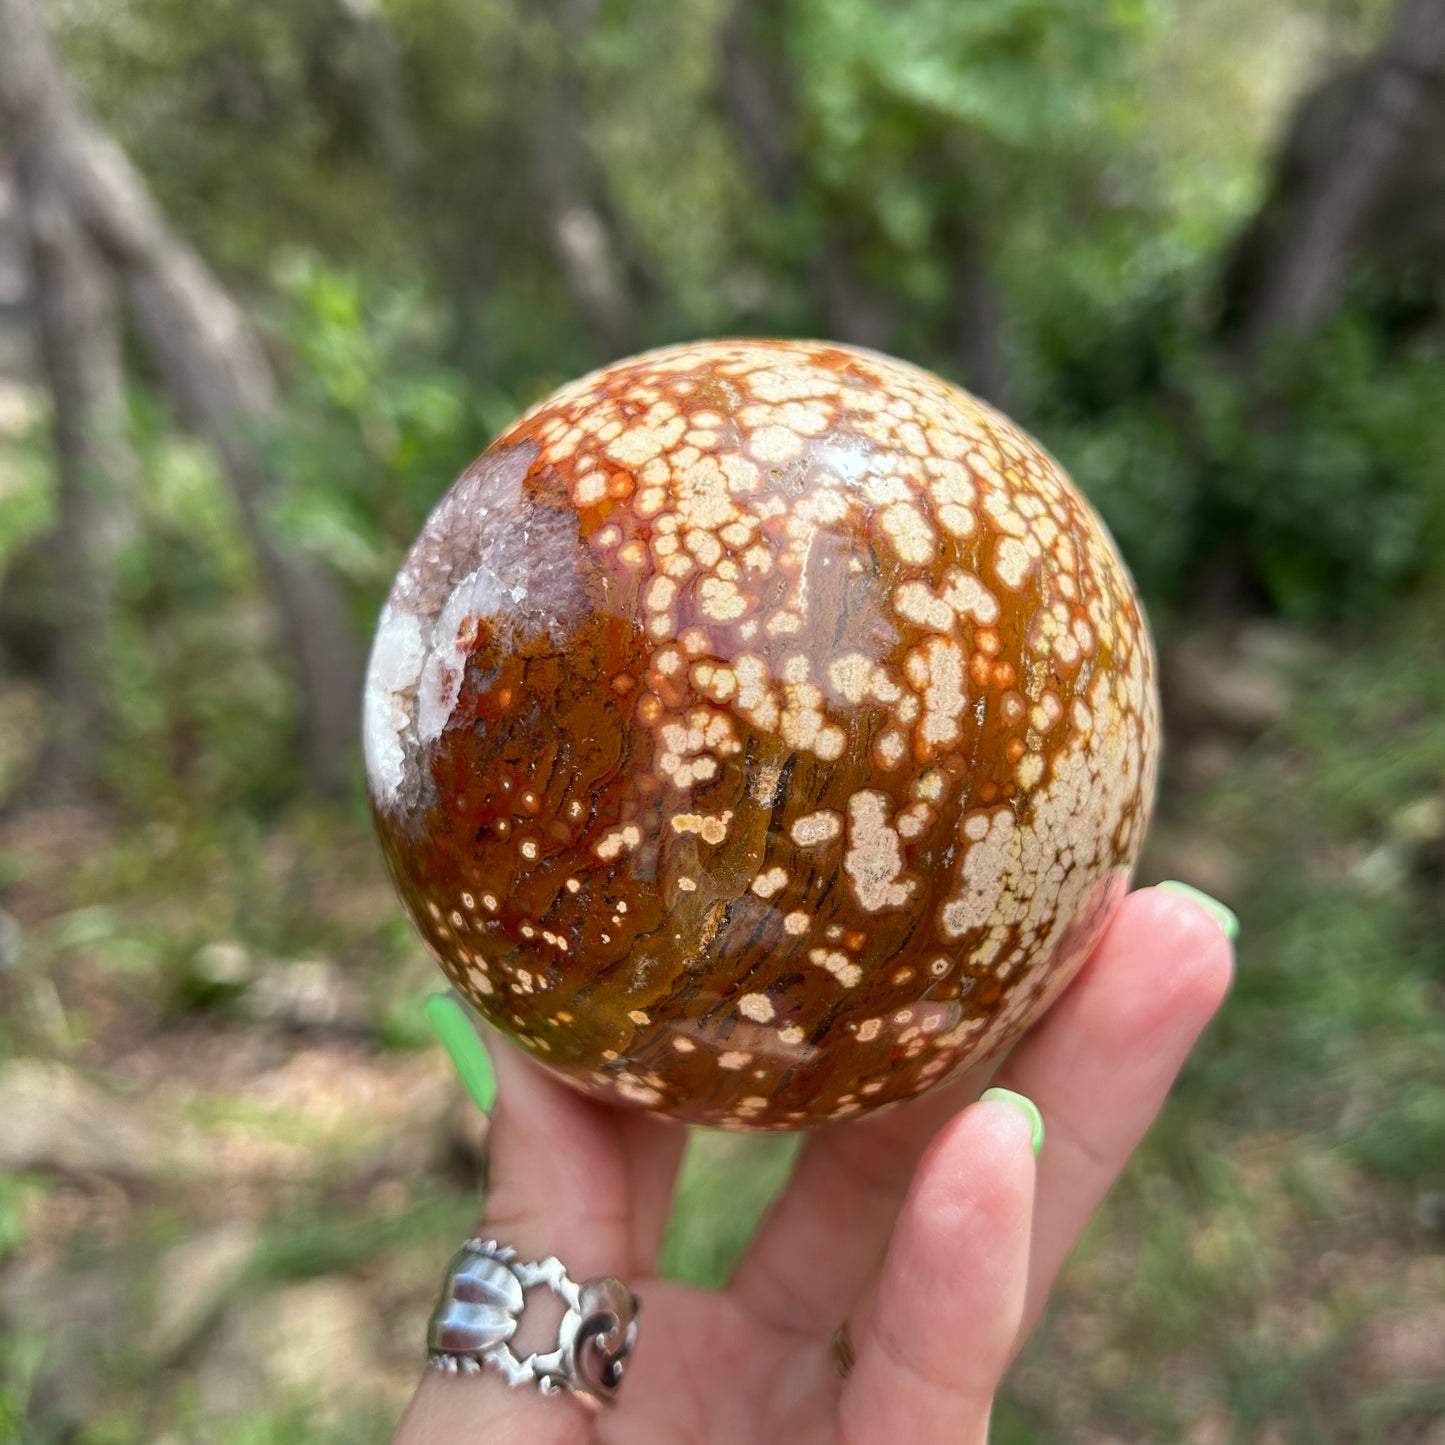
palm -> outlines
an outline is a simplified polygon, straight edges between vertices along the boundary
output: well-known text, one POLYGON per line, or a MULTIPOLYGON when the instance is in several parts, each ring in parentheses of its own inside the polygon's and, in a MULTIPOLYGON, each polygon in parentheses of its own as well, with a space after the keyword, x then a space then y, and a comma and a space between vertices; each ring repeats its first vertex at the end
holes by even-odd
POLYGON ((680 1442, 799 1442, 826 1437, 837 1402, 838 1379, 828 1362, 828 1338, 794 1334, 760 1318, 736 1297, 654 1279, 637 1284, 645 1300, 649 1349, 639 1355, 617 1407, 600 1418, 595 1437, 605 1445, 671 1445, 680 1442))
POLYGON ((529 1254, 559 1253, 573 1277, 621 1273, 644 1302, 639 1343, 616 1407, 592 1421, 575 1407, 507 1389, 495 1377, 429 1378, 400 1427, 395 1445, 454 1445, 460 1441, 687 1445, 912 1439, 915 1445, 986 1439, 989 1401, 1074 1242, 1156 1113, 1184 1057, 1223 996, 1230 970, 1229 945, 1199 906, 1156 889, 1132 894, 1103 943, 1061 1001, 999 1068, 994 1082, 1034 1098, 1045 1118, 1050 1142, 1034 1169, 1023 1115, 1005 1105, 969 1108, 995 1066, 983 1065, 945 1089, 893 1112, 817 1130, 726 1290, 711 1293, 653 1276, 685 1135, 678 1127, 583 1100, 510 1048, 493 1049, 499 1084, 484 1232, 529 1254), (829 1342, 846 1319, 858 1361, 845 1383, 834 1367, 829 1342))

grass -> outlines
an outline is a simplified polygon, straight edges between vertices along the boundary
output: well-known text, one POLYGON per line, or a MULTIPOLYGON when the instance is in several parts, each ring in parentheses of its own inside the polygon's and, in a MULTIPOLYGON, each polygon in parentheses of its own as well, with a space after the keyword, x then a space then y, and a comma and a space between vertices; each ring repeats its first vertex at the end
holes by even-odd
POLYGON ((800 1136, 774 1135, 751 1136, 699 1130, 689 1140, 661 1262, 661 1272, 671 1278, 706 1287, 718 1287, 726 1282, 769 1205, 786 1183, 801 1141, 800 1136))
MULTIPOLYGON (((1173 1442, 1189 1445, 1420 1445, 1445 1412, 1445 1348, 1427 1336, 1445 1288, 1445 1241, 1413 1220, 1416 1196, 1445 1188, 1445 849, 1418 826, 1421 801, 1445 795, 1445 677, 1436 659, 1441 608, 1426 598, 1369 636, 1330 639, 1316 655, 1290 718, 1237 755, 1227 777, 1204 792, 1171 794, 1167 812, 1237 860, 1242 931, 1238 985, 1155 1130, 1081 1247, 996 1414, 994 1445, 1173 1442)), ((67 1338, 38 1319, 14 1324, 0 1351, 0 1441, 86 1445, 380 1441, 406 1385, 438 1262, 476 1213, 476 1180, 442 1148, 376 1173, 373 1128, 336 1128, 337 1099, 368 1123, 403 1084, 426 1096, 439 1077, 417 1007, 435 981, 390 900, 360 810, 289 809, 260 822, 223 809, 174 809, 130 827, 112 817, 12 819, 0 840, 0 874, 27 935, 25 957, 4 981, 4 1042, 20 1053, 58 1056, 143 1096, 153 1083, 194 1130, 225 1143, 226 1173, 122 1194, 74 1180, 13 1179, 0 1187, 0 1258, 127 1280, 137 1302, 153 1297, 165 1246, 222 1217, 251 1219, 259 1241, 238 1298, 265 1299, 313 1280, 351 1280, 374 1302, 378 1392, 359 1418, 268 1390, 241 1416, 208 1415, 202 1385, 209 1339, 163 1371, 120 1338, 73 1416, 58 1408, 37 1349, 67 1338), (186 982, 198 946, 235 939, 261 961, 323 957, 337 962, 361 1001, 361 1033, 279 1032, 227 995, 194 991, 186 982), (320 1097, 292 1091, 279 1105, 254 1082, 296 1060, 313 1064, 320 1097)), ((664 1272, 707 1286, 723 1282, 792 1164, 797 1139, 707 1134, 692 1140, 664 1253, 664 1272)))

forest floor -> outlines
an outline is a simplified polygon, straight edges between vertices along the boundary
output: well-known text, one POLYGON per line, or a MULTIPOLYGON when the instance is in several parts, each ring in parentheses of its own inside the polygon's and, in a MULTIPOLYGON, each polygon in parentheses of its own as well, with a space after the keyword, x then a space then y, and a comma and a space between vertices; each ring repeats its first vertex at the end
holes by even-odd
MULTIPOLYGON (((474 1219, 486 1134, 424 1030, 419 1005, 438 982, 393 901, 362 811, 293 807, 267 819, 160 814, 137 827, 90 808, 12 811, 0 830, 0 1441, 235 1445, 383 1440, 410 1388, 440 1263, 474 1219)), ((1445 1445, 1445 683, 1438 666, 1439 606, 1416 604, 1386 633, 1326 641, 1267 627, 1192 634, 1168 644, 1171 769, 1143 876, 1180 876, 1224 897, 1243 917, 1239 983, 1153 1134, 1079 1252, 997 1415, 996 1445, 1246 1445, 1445 1445)), ((792 1140, 696 1136, 666 1256, 671 1273, 718 1282, 789 1166, 792 1140)), ((37 735, 38 698, 17 684, 0 691, 0 778, 19 777, 37 735)))

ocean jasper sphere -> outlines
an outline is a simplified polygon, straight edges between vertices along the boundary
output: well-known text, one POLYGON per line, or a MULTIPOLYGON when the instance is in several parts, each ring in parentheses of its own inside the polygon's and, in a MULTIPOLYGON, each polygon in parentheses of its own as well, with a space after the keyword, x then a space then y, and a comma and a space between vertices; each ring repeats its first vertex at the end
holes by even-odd
POLYGON ((452 983, 503 1033, 589 1094, 685 1121, 737 1128, 799 1128, 908 1100, 1012 1043, 1079 969, 1125 890, 1152 804, 1158 734, 1154 655, 1132 582, 1103 526, 1051 457, 997 411, 914 366, 842 346, 787 340, 685 344, 616 363, 548 397, 505 432, 444 496, 406 559, 378 625, 365 697, 366 774, 385 857, 406 908, 452 983))

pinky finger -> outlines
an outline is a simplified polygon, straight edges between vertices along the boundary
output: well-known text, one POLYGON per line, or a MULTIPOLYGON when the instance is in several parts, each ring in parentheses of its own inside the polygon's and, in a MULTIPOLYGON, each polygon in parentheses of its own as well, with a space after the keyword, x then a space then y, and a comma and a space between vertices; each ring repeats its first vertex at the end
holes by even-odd
POLYGON ((901 1440, 920 1445, 985 1445, 992 1399, 1010 1362, 1026 1296, 1035 1175, 1031 1123, 1021 1110, 1005 1102, 979 1102, 943 1130, 919 1165, 864 1318, 850 1322, 857 1357, 839 1402, 837 1439, 845 1445, 901 1440))

